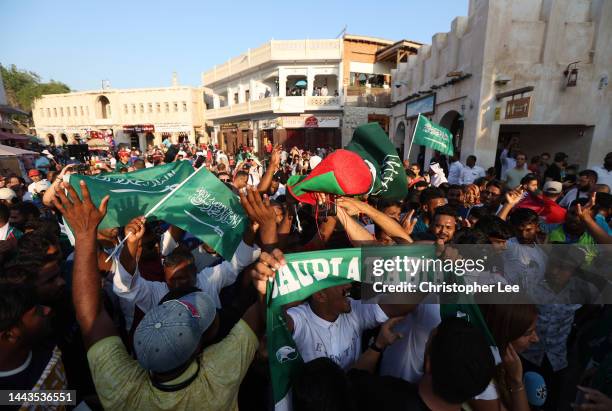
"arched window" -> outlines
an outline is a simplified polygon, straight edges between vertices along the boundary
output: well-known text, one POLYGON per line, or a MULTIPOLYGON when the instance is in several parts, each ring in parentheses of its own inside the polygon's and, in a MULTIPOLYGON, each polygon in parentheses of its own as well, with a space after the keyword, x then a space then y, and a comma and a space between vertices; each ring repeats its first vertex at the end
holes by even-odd
POLYGON ((99 117, 105 119, 109 118, 111 114, 110 109, 110 103, 109 99, 105 96, 101 96, 99 97, 98 98, 98 113, 99 117))

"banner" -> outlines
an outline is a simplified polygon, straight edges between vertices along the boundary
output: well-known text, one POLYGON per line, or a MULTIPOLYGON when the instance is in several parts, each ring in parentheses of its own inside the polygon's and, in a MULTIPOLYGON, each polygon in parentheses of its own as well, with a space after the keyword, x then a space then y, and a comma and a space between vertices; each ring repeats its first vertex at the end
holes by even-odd
POLYGON ((357 127, 354 132, 353 138, 346 147, 347 150, 354 152, 364 159, 368 165, 376 175, 374 185, 370 194, 372 196, 378 196, 387 200, 401 200, 405 198, 408 193, 406 174, 401 160, 396 149, 382 128, 378 123, 371 123, 357 127))
POLYGON ((415 128, 411 144, 423 145, 431 148, 439 152, 444 155, 453 155, 454 151, 453 146, 453 137, 449 130, 427 119, 426 117, 419 114, 415 128))
MULTIPOLYGON (((401 257, 416 260, 427 258, 435 258, 435 247, 431 245, 414 245, 410 246, 370 247, 366 249, 356 248, 327 250, 290 254, 284 255, 287 264, 278 269, 273 282, 269 284, 267 291, 267 309, 266 328, 269 362, 276 411, 291 409, 290 390, 292 380, 303 364, 303 360, 287 327, 283 307, 288 304, 306 300, 311 295, 324 289, 353 282, 369 282, 373 278, 371 270, 372 261, 380 258, 391 261, 401 257)), ((441 317, 462 317, 481 328, 493 346, 492 338, 478 307, 469 297, 458 304, 440 305, 441 317)), ((416 282, 434 280, 431 272, 419 271, 416 282)))

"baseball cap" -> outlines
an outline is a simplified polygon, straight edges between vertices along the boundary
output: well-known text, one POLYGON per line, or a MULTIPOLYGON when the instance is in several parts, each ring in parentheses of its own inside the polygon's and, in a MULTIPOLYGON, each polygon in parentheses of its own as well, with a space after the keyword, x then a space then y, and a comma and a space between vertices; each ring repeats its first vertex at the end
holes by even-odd
POLYGON ((35 193, 41 193, 49 189, 50 185, 50 183, 46 180, 42 180, 37 182, 36 182, 33 189, 35 193))
POLYGON ((16 193, 11 189, 6 187, 2 188, 0 188, 0 200, 11 200, 15 198, 16 197, 16 193))
POLYGON ((556 194, 560 194, 562 191, 562 183, 555 181, 549 181, 544 184, 543 190, 545 193, 556 194))
POLYGON ((28 175, 29 177, 38 176, 40 175, 40 171, 36 169, 32 169, 28 171, 28 175))
POLYGON ((203 334, 212 323, 216 315, 215 304, 209 296, 202 292, 193 292, 177 299, 167 301, 157 306, 147 313, 136 329, 134 336, 134 347, 139 364, 146 370, 159 373, 173 370, 186 363, 197 348, 203 334))

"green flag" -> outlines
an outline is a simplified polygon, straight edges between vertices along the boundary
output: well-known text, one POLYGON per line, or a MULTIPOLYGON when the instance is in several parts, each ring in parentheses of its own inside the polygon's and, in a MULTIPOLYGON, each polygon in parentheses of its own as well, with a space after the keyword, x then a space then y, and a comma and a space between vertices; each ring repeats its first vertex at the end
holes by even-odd
POLYGON ((110 173, 93 176, 71 175, 70 183, 81 197, 79 181, 84 180, 87 184, 93 203, 98 205, 104 196, 110 195, 106 216, 100 225, 101 229, 123 226, 136 217, 148 214, 184 229, 209 245, 227 260, 231 259, 241 239, 248 220, 237 196, 229 188, 203 167, 195 171, 188 161, 180 161, 140 170, 129 173, 110 173))
POLYGON ((249 221, 238 197, 223 183, 213 174, 204 167, 200 167, 155 211, 154 215, 192 234, 213 248, 226 260, 230 260, 239 244, 249 221))
POLYGON ((107 209, 107 213, 100 225, 100 229, 124 226, 134 218, 143 215, 183 181, 193 172, 193 167, 186 161, 179 161, 155 167, 143 169, 128 173, 110 173, 87 176, 76 174, 70 175, 70 183, 81 197, 79 181, 83 180, 87 184, 93 203, 97 205, 108 194, 110 198, 107 209))
POLYGON ((453 142, 453 137, 449 130, 427 119, 426 117, 419 114, 415 128, 411 144, 423 145, 431 148, 439 152, 444 155, 454 155, 453 142))
POLYGON ((354 132, 353 138, 346 147, 346 149, 356 153, 363 158, 376 176, 370 196, 377 196, 389 200, 400 200, 406 197, 408 191, 405 171, 401 160, 396 149, 385 132, 378 123, 370 123, 357 127, 354 132))

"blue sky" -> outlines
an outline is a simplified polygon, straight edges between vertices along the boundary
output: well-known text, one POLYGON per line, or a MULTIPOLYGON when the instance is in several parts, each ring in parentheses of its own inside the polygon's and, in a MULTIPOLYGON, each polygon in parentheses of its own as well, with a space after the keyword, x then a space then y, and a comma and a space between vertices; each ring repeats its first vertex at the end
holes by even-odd
POLYGON ((348 33, 381 37, 393 40, 406 39, 430 43, 433 33, 449 31, 453 17, 467 14, 468 0, 418 0, 354 1, 334 0, 286 1, 278 0, 258 1, 240 0, 210 1, 206 0, 136 1, 121 0, 79 1, 8 0, 0 2, 0 37, 3 41, 0 50, 0 62, 4 65, 15 64, 19 67, 37 72, 46 80, 53 79, 65 82, 75 90, 99 89, 102 79, 109 79, 113 88, 169 86, 173 70, 177 72, 181 84, 200 85, 200 73, 251 48, 257 47, 270 39, 335 38, 346 24, 348 33))

